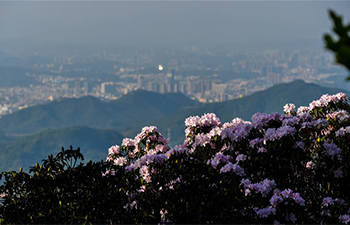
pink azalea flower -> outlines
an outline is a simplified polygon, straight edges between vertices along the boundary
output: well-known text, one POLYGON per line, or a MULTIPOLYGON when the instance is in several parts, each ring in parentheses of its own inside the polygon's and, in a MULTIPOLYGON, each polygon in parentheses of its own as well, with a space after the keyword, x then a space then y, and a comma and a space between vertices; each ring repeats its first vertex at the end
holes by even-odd
POLYGON ((111 155, 115 155, 119 154, 120 150, 120 146, 116 145, 115 146, 111 146, 108 150, 108 154, 111 155))
POLYGON ((285 113, 290 114, 295 111, 295 107, 296 108, 294 104, 290 103, 288 103, 284 106, 283 110, 285 113))

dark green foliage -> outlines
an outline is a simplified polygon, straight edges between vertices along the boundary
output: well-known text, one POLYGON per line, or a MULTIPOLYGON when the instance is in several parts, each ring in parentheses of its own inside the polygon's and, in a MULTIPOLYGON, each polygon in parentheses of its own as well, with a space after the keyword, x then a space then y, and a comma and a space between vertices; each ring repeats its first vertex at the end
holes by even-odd
POLYGON ((162 206, 172 213, 170 220, 175 223, 180 224, 217 223, 242 223, 247 222, 236 212, 244 206, 240 198, 241 194, 239 190, 231 187, 238 186, 241 178, 234 174, 230 174, 224 177, 211 167, 206 166, 207 159, 215 155, 208 152, 209 148, 204 147, 190 158, 183 155, 174 156, 167 162, 166 171, 161 171, 165 174, 164 178, 167 179, 164 183, 176 181, 177 178, 181 178, 181 182, 173 184, 171 188, 165 188, 162 194, 163 199, 162 206))
POLYGON ((43 160, 41 165, 37 164, 31 168, 29 173, 23 172, 21 168, 19 172, 14 171, 4 172, 0 175, 5 181, 0 188, 0 193, 4 193, 3 203, 0 207, 0 222, 9 223, 38 223, 42 224, 55 223, 98 223, 102 224, 113 223, 127 223, 134 222, 129 220, 121 203, 126 202, 126 197, 124 191, 125 178, 123 174, 118 168, 113 168, 116 172, 113 179, 108 179, 102 175, 101 171, 105 171, 111 169, 110 165, 102 161, 76 164, 84 158, 79 149, 75 150, 71 149, 63 150, 55 156, 51 155, 47 159, 43 160))
MULTIPOLYGON (((349 70, 350 70, 350 23, 348 24, 343 24, 343 21, 341 16, 336 14, 337 13, 331 10, 330 9, 329 13, 331 20, 332 18, 333 24, 333 31, 336 36, 337 36, 335 40, 330 34, 325 34, 324 39, 326 44, 326 48, 334 52, 336 58, 336 62, 344 66, 349 70)), ((347 78, 348 82, 350 79, 350 74, 347 78)))

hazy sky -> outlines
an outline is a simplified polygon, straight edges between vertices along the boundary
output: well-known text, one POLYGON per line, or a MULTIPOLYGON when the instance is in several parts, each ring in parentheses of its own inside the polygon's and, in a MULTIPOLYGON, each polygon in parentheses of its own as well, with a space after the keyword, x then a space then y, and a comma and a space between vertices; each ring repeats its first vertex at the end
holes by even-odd
POLYGON ((56 43, 100 43, 121 45, 126 44, 147 44, 162 43, 166 44, 190 42, 214 43, 219 42, 246 42, 260 40, 273 40, 320 39, 324 33, 330 30, 331 24, 327 11, 330 7, 342 15, 346 22, 350 22, 350 1, 199 1, 62 1, 47 1, 0 1, 0 40, 14 40, 56 43))

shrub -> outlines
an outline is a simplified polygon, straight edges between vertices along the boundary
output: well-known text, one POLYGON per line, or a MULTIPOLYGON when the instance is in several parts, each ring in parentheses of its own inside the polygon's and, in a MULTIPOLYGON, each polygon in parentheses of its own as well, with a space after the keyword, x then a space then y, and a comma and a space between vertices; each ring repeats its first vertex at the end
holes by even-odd
MULTIPOLYGON (((155 127, 146 127, 133 139, 125 139, 120 147, 114 146, 110 148, 107 161, 124 169, 127 176, 131 176, 134 189, 128 189, 128 202, 125 206, 131 217, 143 216, 154 216, 158 221, 178 223, 270 223, 274 222, 289 223, 347 223, 349 216, 349 174, 350 163, 349 152, 350 126, 349 106, 343 93, 335 95, 324 95, 318 100, 313 102, 307 107, 300 107, 296 112, 294 104, 288 104, 284 107, 286 115, 256 113, 249 122, 236 118, 230 123, 222 124, 215 114, 206 114, 201 117, 195 116, 186 119, 186 139, 183 145, 170 149, 165 140, 155 127)), ((136 221, 143 221, 141 217, 136 221)))
MULTIPOLYGON (((30 168, 29 174, 21 170, 19 172, 13 171, 0 173, 5 180, 4 184, 0 186, 0 192, 4 194, 2 204, 0 207, 0 217, 4 223, 38 223, 42 224, 51 223, 81 223, 90 222, 106 224, 112 222, 117 223, 134 222, 125 217, 123 206, 120 202, 126 202, 125 191, 123 184, 125 178, 122 173, 117 173, 114 179, 108 179, 102 176, 101 172, 110 169, 110 165, 104 162, 90 162, 85 165, 81 163, 76 165, 79 160, 83 160, 83 156, 80 152, 80 149, 75 150, 71 149, 63 150, 54 157, 51 155, 39 165, 38 163, 34 166, 30 168)), ((118 168, 113 169, 117 172, 118 168)))

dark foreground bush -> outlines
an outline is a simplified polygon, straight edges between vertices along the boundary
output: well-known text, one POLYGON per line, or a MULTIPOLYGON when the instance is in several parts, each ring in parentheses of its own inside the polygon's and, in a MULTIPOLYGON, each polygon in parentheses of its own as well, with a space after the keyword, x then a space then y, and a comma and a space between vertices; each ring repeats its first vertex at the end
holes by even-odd
POLYGON ((31 168, 29 173, 21 171, 4 172, 0 175, 5 181, 0 188, 0 192, 4 194, 2 204, 0 208, 0 217, 4 223, 82 223, 86 222, 101 223, 117 223, 134 222, 128 219, 121 203, 126 201, 125 191, 123 185, 123 174, 118 172, 114 179, 108 179, 102 176, 101 171, 109 170, 111 166, 104 162, 90 162, 85 165, 81 163, 77 165, 77 161, 84 159, 79 148, 76 150, 71 149, 67 150, 62 149, 62 151, 54 157, 52 155, 43 161, 41 165, 37 164, 31 168))

